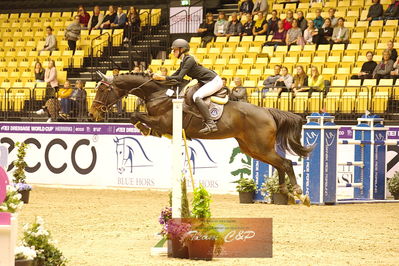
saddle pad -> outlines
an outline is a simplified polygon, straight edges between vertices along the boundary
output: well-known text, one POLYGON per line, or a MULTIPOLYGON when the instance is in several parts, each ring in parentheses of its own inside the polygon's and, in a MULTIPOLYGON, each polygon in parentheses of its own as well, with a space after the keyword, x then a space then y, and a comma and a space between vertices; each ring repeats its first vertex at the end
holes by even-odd
POLYGON ((210 102, 209 106, 209 110, 211 115, 211 118, 214 120, 219 120, 223 113, 224 105, 215 103, 214 102, 210 102))

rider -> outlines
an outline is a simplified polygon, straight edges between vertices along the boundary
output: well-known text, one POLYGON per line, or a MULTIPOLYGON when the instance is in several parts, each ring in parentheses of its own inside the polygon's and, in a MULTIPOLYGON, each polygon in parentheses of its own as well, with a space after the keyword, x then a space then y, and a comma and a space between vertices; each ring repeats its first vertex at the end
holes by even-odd
POLYGON ((204 101, 203 98, 207 97, 220 90, 223 86, 223 81, 215 72, 204 67, 197 62, 195 58, 188 53, 190 49, 189 44, 185 39, 176 39, 172 44, 173 55, 182 61, 179 68, 175 73, 170 76, 163 76, 156 74, 152 75, 154 80, 169 80, 174 79, 180 81, 182 81, 185 75, 197 80, 204 85, 197 90, 193 95, 193 99, 203 118, 206 126, 198 132, 203 133, 208 133, 218 131, 216 124, 212 119, 208 107, 204 101))

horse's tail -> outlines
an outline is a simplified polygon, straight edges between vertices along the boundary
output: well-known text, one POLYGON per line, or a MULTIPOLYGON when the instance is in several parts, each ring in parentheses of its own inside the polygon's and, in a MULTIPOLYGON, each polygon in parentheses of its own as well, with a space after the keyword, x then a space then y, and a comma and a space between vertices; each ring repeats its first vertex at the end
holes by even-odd
POLYGON ((303 157, 307 157, 311 151, 311 147, 305 147, 301 144, 302 122, 302 118, 299 116, 292 113, 272 108, 268 108, 269 113, 271 114, 275 121, 277 126, 277 130, 276 134, 277 142, 281 147, 285 151, 291 151, 297 155, 303 157))

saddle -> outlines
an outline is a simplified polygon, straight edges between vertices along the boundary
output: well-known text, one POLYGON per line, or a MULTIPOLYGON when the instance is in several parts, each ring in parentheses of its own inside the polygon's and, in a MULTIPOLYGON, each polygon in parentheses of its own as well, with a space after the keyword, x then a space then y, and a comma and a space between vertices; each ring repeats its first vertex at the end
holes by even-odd
MULTIPOLYGON (((211 117, 214 121, 219 120, 223 113, 224 106, 229 100, 229 92, 227 88, 223 88, 209 96, 204 99, 205 103, 207 104, 211 115, 211 117)), ((185 99, 183 106, 183 112, 190 113, 195 116, 201 118, 202 117, 197 108, 193 100, 193 94, 204 84, 197 83, 193 85, 189 84, 179 93, 179 96, 185 99)))

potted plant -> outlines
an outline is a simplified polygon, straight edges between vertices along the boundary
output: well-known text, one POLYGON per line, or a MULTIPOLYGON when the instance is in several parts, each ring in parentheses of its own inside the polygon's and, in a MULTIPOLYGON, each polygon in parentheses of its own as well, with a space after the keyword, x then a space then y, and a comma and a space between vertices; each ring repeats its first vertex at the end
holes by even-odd
POLYGON ((25 166, 26 168, 27 164, 25 161, 26 154, 26 150, 29 146, 25 143, 16 142, 16 147, 18 147, 17 159, 13 163, 16 168, 14 171, 13 176, 13 182, 18 191, 22 196, 22 200, 26 205, 29 201, 29 194, 32 189, 32 187, 26 183, 25 166))
POLYGON ((8 185, 6 188, 6 197, 4 201, 0 204, 0 212, 7 212, 14 213, 18 211, 22 208, 23 204, 21 200, 21 194, 19 194, 16 188, 12 186, 8 185))
POLYGON ((240 203, 253 203, 253 197, 256 190, 256 185, 254 179, 250 178, 244 178, 242 177, 238 180, 233 182, 236 183, 237 183, 236 189, 239 193, 239 199, 240 203))
POLYGON ((179 219, 172 219, 167 222, 166 227, 166 233, 167 237, 171 240, 172 248, 172 257, 177 258, 185 258, 185 259, 189 258, 189 254, 188 247, 183 245, 182 240, 182 236, 184 235, 191 230, 191 225, 190 223, 186 223, 179 219))
MULTIPOLYGON (((271 177, 267 178, 266 182, 262 184, 262 188, 261 189, 262 193, 264 193, 265 197, 266 198, 274 204, 281 205, 286 205, 289 203, 289 199, 290 199, 290 203, 294 203, 295 205, 295 200, 294 198, 290 198, 287 194, 280 193, 280 189, 278 171, 274 171, 273 175, 271 177)), ((294 191, 293 192, 293 187, 290 182, 288 175, 285 175, 285 183, 287 187, 289 194, 293 195, 294 191)))
POLYGON ((45 229, 43 220, 41 217, 37 217, 34 223, 30 225, 25 225, 24 228, 22 244, 25 246, 34 247, 37 255, 35 261, 37 266, 50 266, 54 265, 61 266, 65 266, 67 262, 61 251, 55 246, 55 241, 53 241, 51 235, 49 231, 45 229))
POLYGON ((388 181, 388 188, 390 192, 394 198, 395 200, 399 200, 399 172, 397 171, 396 171, 392 178, 391 177, 388 181))
POLYGON ((34 260, 36 257, 36 253, 35 249, 28 247, 24 246, 20 246, 15 248, 15 266, 33 266, 34 264, 34 260))

